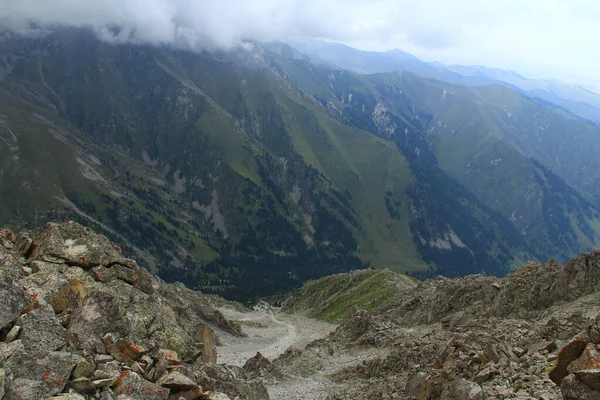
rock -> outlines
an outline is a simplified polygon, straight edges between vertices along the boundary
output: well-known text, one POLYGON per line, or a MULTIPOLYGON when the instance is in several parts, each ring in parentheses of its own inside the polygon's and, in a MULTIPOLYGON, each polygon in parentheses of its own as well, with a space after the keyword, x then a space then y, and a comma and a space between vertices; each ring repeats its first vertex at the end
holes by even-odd
POLYGON ((0 399, 4 399, 3 398, 6 392, 6 388, 5 384, 6 380, 6 373, 5 369, 1 368, 0 369, 0 399))
POLYGON ((479 372, 473 376, 473 381, 479 384, 481 384, 489 380, 492 376, 496 374, 496 371, 495 371, 488 367, 479 372))
POLYGON ((130 342, 126 340, 121 339, 114 343, 106 346, 107 351, 117 360, 123 362, 130 362, 135 361, 140 358, 143 354, 147 353, 147 350, 140 346, 130 342))
POLYGON ((105 387, 112 386, 116 380, 117 379, 97 379, 92 382, 95 388, 101 388, 105 387))
POLYGON ((85 356, 104 353, 105 346, 100 339, 108 333, 114 333, 121 337, 125 337, 129 335, 130 331, 130 323, 126 317, 124 309, 120 306, 121 302, 118 296, 106 290, 99 290, 88 295, 85 299, 82 304, 72 315, 70 324, 67 329, 67 340, 70 345, 77 349, 82 351, 85 356))
POLYGON ((88 377, 90 376, 94 368, 91 364, 86 361, 82 361, 77 364, 72 374, 73 378, 88 377))
POLYGON ((562 381, 560 387, 563 396, 563 400, 598 400, 600 397, 600 393, 585 384, 577 379, 573 374, 572 374, 565 377, 562 381))
POLYGON ((87 394, 94 393, 96 389, 93 383, 89 378, 83 377, 79 377, 69 382, 69 386, 74 390, 82 394, 87 394))
POLYGON ((39 400, 48 396, 44 396, 42 388, 42 382, 38 381, 20 378, 15 378, 17 379, 13 379, 9 386, 6 394, 2 400, 39 400))
POLYGON ((7 361, 4 368, 16 379, 22 379, 39 382, 41 383, 41 390, 44 397, 48 397, 56 394, 62 391, 68 382, 72 372, 77 363, 84 361, 82 357, 71 353, 63 352, 27 351, 22 349, 14 353, 7 361))
POLYGON ((483 390, 479 384, 466 380, 462 378, 458 378, 452 382, 451 386, 442 394, 441 400, 484 400, 484 395, 483 390))
POLYGON ((45 305, 21 316, 17 322, 22 329, 20 338, 26 348, 34 351, 38 350, 49 351, 55 351, 65 346, 67 342, 66 337, 67 331, 60 323, 50 306, 45 305))
POLYGON ((596 345, 589 343, 581 354, 576 360, 569 364, 568 369, 567 367, 568 372, 572 372, 576 371, 600 368, 600 352, 596 349, 596 345))
POLYGON ((598 315, 595 319, 589 326, 587 331, 590 341, 595 344, 600 344, 600 315, 598 315))
POLYGON ((164 357, 168 361, 169 365, 180 364, 181 362, 176 352, 172 350, 164 349, 159 349, 158 354, 160 357, 164 357))
POLYGON ((588 386, 598 391, 598 396, 600 396, 600 368, 593 368, 595 369, 579 370, 575 371, 574 374, 580 381, 584 383, 588 386))
POLYGON ((25 349, 21 340, 16 340, 8 344, 0 342, 0 367, 3 366, 6 360, 15 353, 20 350, 25 349))
POLYGON ((121 254, 120 249, 106 238, 75 222, 68 222, 62 224, 50 223, 32 232, 33 248, 29 256, 30 260, 36 260, 44 255, 48 255, 65 261, 68 265, 76 265, 84 269, 90 269, 96 266, 110 266, 116 264, 136 269, 138 268, 134 261, 124 258, 121 254))
POLYGON ((156 384, 177 391, 189 390, 193 389, 198 386, 195 382, 186 376, 176 370, 164 375, 164 376, 157 380, 156 384))
POLYGON ((126 395, 133 399, 140 400, 163 400, 169 397, 170 390, 147 381, 133 371, 125 371, 120 374, 120 378, 116 380, 114 384, 114 393, 117 395, 126 395))
POLYGON ((230 397, 223 393, 216 392, 212 392, 205 395, 203 398, 207 400, 231 400, 230 397))
POLYGON ((171 394, 168 398, 168 400, 181 400, 179 399, 187 400, 206 399, 204 392, 201 387, 197 386, 190 390, 185 391, 181 391, 171 394))
POLYGON ((7 344, 12 342, 17 339, 22 328, 18 325, 14 325, 11 329, 7 334, 5 340, 3 342, 7 344))
POLYGON ((97 369, 92 373, 92 379, 116 379, 119 377, 120 369, 120 364, 116 361, 112 361, 108 362, 98 365, 97 369))
POLYGON ((201 341, 202 345, 201 349, 202 353, 202 358, 205 363, 216 363, 218 358, 216 346, 214 339, 214 334, 212 330, 208 325, 204 325, 201 329, 201 341))
POLYGON ((7 328, 11 327, 13 323, 25 308, 28 301, 26 294, 21 288, 8 281, 6 277, 0 274, 0 300, 1 298, 3 303, 0 309, 0 331, 6 330, 7 328))
POLYGON ((283 373, 259 352, 255 356, 251 358, 244 364, 243 368, 248 374, 251 379, 256 377, 269 378, 274 378, 279 379, 283 377, 283 373))
POLYGON ((568 366, 574 361, 579 358, 586 347, 588 342, 586 336, 579 334, 560 350, 558 354, 557 362, 554 368, 550 371, 549 376, 552 381, 557 385, 561 385, 562 380, 568 375, 568 366))
POLYGON ((114 361, 114 358, 112 356, 103 354, 99 354, 94 357, 94 363, 99 364, 103 364, 112 361, 114 361))

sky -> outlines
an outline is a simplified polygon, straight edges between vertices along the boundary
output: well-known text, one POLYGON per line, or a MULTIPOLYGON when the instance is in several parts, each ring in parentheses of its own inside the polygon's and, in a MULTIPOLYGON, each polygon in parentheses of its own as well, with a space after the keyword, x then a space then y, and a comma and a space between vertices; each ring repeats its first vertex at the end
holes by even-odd
POLYGON ((472 64, 511 69, 531 78, 553 78, 569 83, 577 83, 596 89, 600 87, 600 2, 593 0, 250 0, 0 0, 0 24, 19 31, 31 21, 42 24, 92 25, 105 40, 129 40, 133 37, 140 42, 163 44, 188 44, 198 47, 224 47, 235 46, 245 39, 276 40, 309 38, 336 41, 367 50, 401 49, 429 61, 437 61, 449 64, 472 64), (119 34, 115 36, 115 27, 119 27, 119 34))

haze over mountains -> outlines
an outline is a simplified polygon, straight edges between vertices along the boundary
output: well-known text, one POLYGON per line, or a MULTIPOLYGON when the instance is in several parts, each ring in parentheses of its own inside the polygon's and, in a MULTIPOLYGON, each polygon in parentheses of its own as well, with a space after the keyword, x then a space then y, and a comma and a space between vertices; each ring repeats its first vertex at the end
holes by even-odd
POLYGON ((439 80, 450 83, 468 86, 479 86, 497 84, 501 84, 516 90, 529 97, 544 100, 564 108, 578 116, 596 123, 600 122, 600 95, 580 86, 567 84, 556 81, 528 79, 512 71, 475 65, 447 65, 437 62, 425 62, 412 55, 397 49, 385 52, 363 51, 338 43, 314 40, 290 41, 291 45, 310 56, 313 61, 336 67, 348 69, 360 73, 380 73, 404 71, 412 72, 418 75, 439 80))
POLYGON ((419 277, 436 275, 461 276, 472 273, 501 275, 527 260, 565 259, 596 247, 600 241, 600 128, 560 107, 501 85, 483 85, 492 78, 465 76, 396 52, 381 56, 442 72, 437 81, 425 70, 421 74, 389 72, 383 62, 341 57, 334 63, 355 70, 361 65, 361 74, 315 62, 287 44, 254 42, 231 50, 191 52, 164 46, 104 42, 87 28, 59 28, 41 36, 2 35, 0 47, 0 152, 0 224, 36 226, 48 220, 75 219, 103 232, 167 280, 180 280, 193 287, 245 300, 287 289, 317 277, 369 266, 385 267, 419 277), (383 69, 374 74, 363 74, 374 63, 383 69), (462 77, 448 83, 445 76, 462 77))

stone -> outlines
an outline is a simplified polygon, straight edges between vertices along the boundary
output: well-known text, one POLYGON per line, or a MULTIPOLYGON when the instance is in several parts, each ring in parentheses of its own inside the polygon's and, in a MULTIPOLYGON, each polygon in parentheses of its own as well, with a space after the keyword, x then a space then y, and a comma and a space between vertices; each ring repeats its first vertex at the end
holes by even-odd
POLYGON ((5 384, 6 380, 6 370, 2 368, 0 368, 0 399, 4 399, 3 398, 6 392, 6 388, 5 384))
POLYGON ((80 377, 70 381, 69 384, 70 388, 71 388, 79 393, 83 394, 87 394, 94 393, 96 389, 92 381, 88 378, 84 377, 80 377))
POLYGON ((596 347, 593 343, 589 343, 581 354, 576 360, 569 364, 568 369, 567 367, 568 372, 572 372, 582 370, 595 369, 600 368, 600 353, 596 347))
POLYGON ((171 394, 168 398, 168 400, 181 400, 179 399, 188 400, 194 400, 202 398, 205 399, 204 394, 205 394, 203 390, 200 386, 196 386, 196 387, 190 390, 185 391, 181 391, 171 394))
POLYGON ((21 340, 16 340, 8 344, 0 342, 0 366, 3 366, 6 360, 19 350, 23 350, 24 348, 21 340))
POLYGON ((20 378, 17 378, 12 380, 4 397, 3 400, 38 400, 48 396, 44 396, 42 388, 42 382, 38 381, 20 378))
POLYGON ((97 369, 93 372, 92 377, 95 379, 116 379, 119 377, 120 369, 120 365, 117 361, 111 360, 113 361, 108 362, 98 365, 97 369))
POLYGON ((49 305, 44 306, 33 310, 19 317, 17 322, 22 328, 20 338, 26 348, 34 351, 38 350, 49 351, 55 351, 65 346, 67 342, 66 338, 67 332, 58 319, 49 305))
POLYGON ((100 339, 108 333, 113 333, 119 337, 125 337, 129 335, 131 327, 130 323, 126 317, 124 308, 120 306, 121 302, 117 295, 107 290, 98 290, 88 295, 84 300, 80 307, 75 311, 71 317, 71 321, 67 329, 67 340, 68 344, 76 349, 81 350, 85 356, 92 355, 105 352, 106 347, 100 339))
POLYGON ((57 352, 35 351, 21 349, 17 351, 9 358, 5 364, 5 369, 16 379, 22 379, 40 382, 43 396, 48 397, 56 394, 62 391, 67 384, 73 370, 78 363, 84 361, 82 357, 71 353, 63 352, 57 352))
POLYGON ((112 386, 116 380, 117 379, 96 379, 98 380, 93 380, 93 384, 95 388, 101 388, 105 387, 112 386))
POLYGON ((474 382, 469 381, 462 378, 457 378, 459 379, 454 380, 450 386, 442 395, 441 400, 484 400, 484 394, 483 390, 480 385, 474 382))
POLYGON ((168 360, 169 365, 178 364, 182 363, 181 362, 176 352, 172 350, 164 349, 159 349, 158 354, 159 357, 163 357, 168 360))
POLYGON ((590 341, 595 344, 600 344, 600 315, 598 315, 595 319, 589 326, 587 331, 590 341))
POLYGON ((479 372, 473 376, 473 381, 479 384, 481 384, 489 380, 492 376, 496 374, 496 371, 495 371, 488 367, 479 372))
POLYGON ((24 310, 28 302, 27 296, 23 290, 11 282, 4 276, 0 276, 0 300, 1 298, 3 303, 0 309, 0 331, 8 329, 24 310))
POLYGON ((574 361, 579 358, 582 353, 585 349, 588 343, 586 335, 579 334, 575 337, 559 351, 556 365, 549 373, 549 377, 555 384, 560 385, 562 381, 568 374, 568 366, 574 361))
POLYGON ((77 364, 72 374, 73 378, 89 377, 91 374, 94 368, 91 364, 86 361, 82 361, 77 364))
POLYGON ((117 395, 125 395, 137 400, 164 400, 168 398, 170 393, 169 389, 160 386, 144 380, 141 376, 132 371, 121 372, 120 376, 114 383, 114 393, 117 395))
POLYGON ((134 269, 138 268, 134 262, 123 257, 119 248, 103 236, 96 233, 90 229, 75 222, 60 223, 49 223, 42 227, 33 231, 30 236, 33 241, 33 249, 29 256, 29 260, 35 260, 46 254, 63 260, 70 265, 75 265, 85 269, 90 269, 96 266, 122 265, 134 269))
POLYGON ((192 380, 180 372, 178 371, 173 371, 163 376, 157 380, 156 384, 173 390, 180 391, 193 389, 198 385, 192 380))
POLYGON ((99 364, 108 363, 106 362, 114 361, 114 359, 111 355, 99 354, 94 357, 94 363, 99 364))
POLYGON ((283 373, 259 352, 255 356, 251 358, 244 364, 243 368, 248 374, 250 378, 262 377, 263 378, 274 378, 279 379, 283 377, 283 373))
POLYGON ((584 383, 588 386, 598 391, 599 391, 598 395, 600 396, 600 368, 590 369, 578 370, 573 373, 580 381, 584 383))
POLYGON ((561 391, 563 396, 563 400, 598 400, 600 397, 600 393, 577 379, 574 374, 570 374, 563 379, 560 386, 561 391))
POLYGON ((11 329, 7 334, 4 341, 7 344, 12 342, 17 339, 22 328, 18 325, 14 325, 11 329))
POLYGON ((146 349, 138 345, 133 343, 126 340, 121 339, 116 342, 106 346, 107 351, 117 360, 123 362, 132 362, 138 360, 143 354, 148 353, 146 349))
POLYGON ((204 325, 201 329, 201 339, 202 347, 201 346, 202 355, 201 356, 205 363, 216 363, 218 358, 216 346, 214 339, 214 334, 212 330, 208 325, 204 325))

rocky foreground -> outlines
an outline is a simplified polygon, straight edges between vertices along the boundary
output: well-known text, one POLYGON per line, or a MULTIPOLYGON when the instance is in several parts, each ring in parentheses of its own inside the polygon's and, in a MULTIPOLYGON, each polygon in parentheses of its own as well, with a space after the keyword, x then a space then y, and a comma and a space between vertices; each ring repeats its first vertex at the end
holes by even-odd
MULTIPOLYGON (((223 301, 187 289, 179 284, 167 284, 124 257, 113 242, 74 222, 62 224, 49 224, 37 230, 16 234, 0 229, 0 400, 137 399, 250 399, 386 399, 499 400, 503 399, 566 400, 600 400, 600 252, 582 255, 565 265, 529 263, 504 278, 473 276, 460 279, 442 278, 416 283, 403 279, 387 279, 394 290, 386 289, 385 301, 369 292, 383 289, 380 284, 366 285, 379 275, 364 270, 334 277, 318 291, 301 289, 291 294, 286 303, 295 305, 295 311, 310 313, 312 307, 325 316, 332 305, 361 304, 373 310, 356 309, 331 332, 309 336, 319 338, 300 348, 290 348, 271 361, 259 354, 238 366, 218 365, 217 342, 235 343, 235 351, 245 355, 260 343, 273 350, 264 321, 277 321, 271 311, 253 312, 262 319, 253 322, 249 312, 236 312, 255 338, 246 338, 240 324, 225 317, 214 305, 223 301), (381 301, 376 307, 368 299, 381 301)), ((285 329, 274 332, 309 332, 279 321, 285 329)))
MULTIPOLYGON (((290 350, 273 363, 285 373, 302 373, 306 376, 316 376, 325 368, 327 377, 337 385, 324 399, 388 399, 499 400, 503 399, 568 400, 600 400, 600 252, 582 255, 563 266, 552 261, 545 264, 529 263, 503 278, 471 276, 460 279, 438 278, 420 283, 411 288, 399 286, 394 299, 371 311, 355 308, 347 319, 328 337, 311 343, 304 351, 290 350)), ((310 299, 302 299, 303 294, 301 289, 288 300, 294 304, 311 304, 310 299)), ((363 272, 353 272, 350 277, 338 281, 354 279, 363 272)))
POLYGON ((214 399, 270 399, 265 386, 242 368, 216 365, 217 357, 214 329, 237 336, 244 335, 239 325, 227 319, 212 306, 208 297, 177 284, 166 284, 121 255, 120 249, 104 237, 72 221, 64 224, 49 224, 37 230, 16 235, 7 230, 0 230, 0 359, 0 400, 74 399, 214 399))

